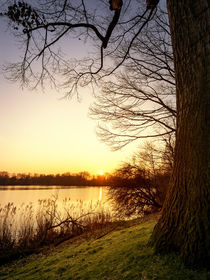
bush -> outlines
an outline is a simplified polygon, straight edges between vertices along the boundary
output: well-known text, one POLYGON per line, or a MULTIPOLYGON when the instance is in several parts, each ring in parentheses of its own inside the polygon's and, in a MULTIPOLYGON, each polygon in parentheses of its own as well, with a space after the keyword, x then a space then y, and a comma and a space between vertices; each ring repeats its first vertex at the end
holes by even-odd
POLYGON ((162 160, 162 153, 156 149, 151 144, 147 144, 143 152, 140 151, 134 155, 130 163, 125 163, 119 168, 115 172, 110 181, 110 186, 108 194, 109 198, 113 203, 113 207, 116 211, 117 215, 122 216, 124 215, 128 217, 135 215, 142 215, 154 212, 160 211, 163 205, 167 191, 170 177, 170 168, 165 166, 167 165, 162 160))

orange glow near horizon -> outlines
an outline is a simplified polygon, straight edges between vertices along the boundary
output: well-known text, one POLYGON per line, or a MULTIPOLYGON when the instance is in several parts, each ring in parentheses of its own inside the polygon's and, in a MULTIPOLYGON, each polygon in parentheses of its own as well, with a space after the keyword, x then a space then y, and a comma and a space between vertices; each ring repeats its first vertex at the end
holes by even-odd
POLYGON ((0 155, 0 171, 6 171, 10 173, 53 174, 64 173, 68 172, 75 173, 86 171, 92 175, 97 174, 103 175, 103 170, 109 173, 113 172, 120 164, 123 160, 127 160, 132 152, 132 145, 122 151, 111 152, 109 148, 105 144, 100 142, 95 133, 96 123, 88 117, 88 108, 93 99, 90 94, 82 92, 83 101, 79 103, 75 100, 64 99, 60 100, 55 92, 48 92, 47 94, 31 92, 21 92, 17 90, 14 84, 7 84, 4 80, 4 87, 1 83, 0 100, 0 155), (101 169, 98 171, 99 165, 101 169))

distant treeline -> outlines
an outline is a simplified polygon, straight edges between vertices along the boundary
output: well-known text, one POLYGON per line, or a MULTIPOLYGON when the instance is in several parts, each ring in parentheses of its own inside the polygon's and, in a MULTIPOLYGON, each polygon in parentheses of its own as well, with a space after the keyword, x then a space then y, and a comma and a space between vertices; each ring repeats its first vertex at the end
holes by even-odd
POLYGON ((33 185, 48 186, 60 186, 104 186, 108 184, 108 178, 104 176, 92 176, 87 172, 81 172, 77 174, 66 173, 62 174, 51 175, 37 174, 32 175, 30 174, 13 174, 11 175, 7 172, 0 172, 0 186, 8 186, 8 185, 12 186, 16 185, 23 186, 33 185))

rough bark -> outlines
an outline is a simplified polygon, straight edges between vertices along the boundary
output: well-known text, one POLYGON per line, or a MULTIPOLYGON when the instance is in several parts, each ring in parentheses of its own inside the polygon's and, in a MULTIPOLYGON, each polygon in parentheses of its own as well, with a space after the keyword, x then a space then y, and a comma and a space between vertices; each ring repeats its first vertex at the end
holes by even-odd
POLYGON ((175 161, 169 191, 163 208, 161 217, 154 229, 151 240, 157 252, 161 253, 176 252, 183 258, 186 263, 196 266, 207 266, 210 262, 209 256, 210 250, 210 219, 209 215, 210 211, 209 168, 208 170, 210 137, 209 128, 210 72, 210 67, 209 63, 210 59, 210 9, 208 0, 179 0, 167 0, 175 63, 177 104, 177 132, 175 154, 175 161))

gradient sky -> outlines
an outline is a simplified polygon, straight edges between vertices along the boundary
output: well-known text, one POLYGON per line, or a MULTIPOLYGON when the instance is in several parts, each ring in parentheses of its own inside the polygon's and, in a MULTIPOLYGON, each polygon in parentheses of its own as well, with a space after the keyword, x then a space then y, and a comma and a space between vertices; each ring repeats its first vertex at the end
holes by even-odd
MULTIPOLYGON (((102 170, 105 172, 111 172, 123 161, 129 159, 130 155, 135 151, 137 143, 130 145, 121 151, 115 152, 111 152, 109 147, 102 143, 97 138, 95 131, 97 122, 88 118, 88 108, 93 99, 88 89, 81 90, 81 95, 82 99, 80 103, 75 99, 60 99, 65 94, 62 92, 58 93, 51 89, 47 90, 45 93, 38 91, 22 90, 17 83, 12 83, 5 78, 2 70, 0 70, 0 171, 7 171, 11 173, 55 173, 87 171, 93 174, 97 174, 102 170)), ((1 20, 0 31, 0 66, 7 62, 16 61, 21 53, 14 38, 7 31, 6 25, 1 20)), ((80 44, 75 46, 73 55, 79 55, 85 47, 79 40, 80 44)))

